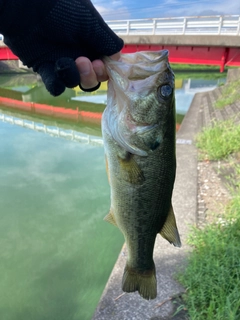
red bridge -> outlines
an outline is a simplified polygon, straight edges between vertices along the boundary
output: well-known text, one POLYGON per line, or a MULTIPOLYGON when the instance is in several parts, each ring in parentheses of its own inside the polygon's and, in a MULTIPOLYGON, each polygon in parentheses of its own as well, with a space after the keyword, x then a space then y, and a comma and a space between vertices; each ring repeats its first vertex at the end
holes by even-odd
MULTIPOLYGON (((169 50, 169 57, 170 63, 200 64, 209 65, 219 65, 221 73, 225 66, 240 66, 240 15, 233 16, 190 17, 167 18, 135 20, 113 21, 107 21, 108 25, 124 40, 125 45, 122 52, 127 53, 145 50, 160 50, 165 49, 169 50)), ((0 40, 0 60, 18 59, 0 40)))

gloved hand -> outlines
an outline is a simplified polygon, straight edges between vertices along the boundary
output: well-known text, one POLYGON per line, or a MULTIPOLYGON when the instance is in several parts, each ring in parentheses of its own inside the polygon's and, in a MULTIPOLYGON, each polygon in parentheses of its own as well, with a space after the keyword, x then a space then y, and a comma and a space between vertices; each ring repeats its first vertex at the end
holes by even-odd
MULTIPOLYGON (((60 95, 67 87, 71 88, 80 85, 80 76, 75 61, 80 56, 87 57, 92 61, 100 58, 105 55, 110 56, 120 51, 123 46, 123 42, 107 25, 89 0, 49 0, 45 1, 41 0, 0 0, 0 31, 4 36, 4 41, 9 48, 19 57, 23 64, 33 68, 34 71, 39 73, 48 91, 55 96, 60 95)), ((98 86, 87 91, 96 90, 98 86)))

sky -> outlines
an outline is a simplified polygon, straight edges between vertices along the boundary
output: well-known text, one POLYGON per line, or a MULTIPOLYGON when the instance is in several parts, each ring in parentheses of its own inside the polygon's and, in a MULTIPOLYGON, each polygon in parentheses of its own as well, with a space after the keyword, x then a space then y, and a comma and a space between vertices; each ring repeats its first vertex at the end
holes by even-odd
POLYGON ((191 16, 208 15, 240 15, 240 0, 146 0, 148 1, 140 0, 92 0, 92 2, 96 8, 105 20, 116 20, 135 19, 150 18, 173 17, 191 16))

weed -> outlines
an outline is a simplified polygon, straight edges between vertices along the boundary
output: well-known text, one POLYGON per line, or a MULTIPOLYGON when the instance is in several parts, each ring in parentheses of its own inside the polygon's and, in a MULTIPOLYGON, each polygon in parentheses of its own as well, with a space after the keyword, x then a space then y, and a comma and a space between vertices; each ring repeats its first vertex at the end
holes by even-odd
MULTIPOLYGON (((224 162, 227 166, 227 170, 230 174, 227 181, 229 185, 234 186, 231 189, 232 199, 225 208, 224 214, 221 218, 217 215, 213 223, 208 225, 203 229, 193 228, 188 240, 189 244, 195 248, 189 256, 188 264, 185 270, 178 275, 178 279, 186 290, 182 307, 187 309, 190 320, 240 320, 240 314, 240 237, 240 167, 237 154, 235 156, 230 157, 224 162)), ((236 125, 233 120, 214 122, 213 127, 204 129, 197 137, 196 142, 201 154, 201 158, 212 160, 222 159, 235 152, 240 152, 240 146, 239 138, 240 134, 240 125, 236 125)))
POLYGON ((204 128, 202 132, 200 132, 196 139, 196 144, 199 149, 200 153, 200 159, 215 160, 222 159, 235 152, 240 151, 240 125, 236 125, 232 119, 229 120, 214 122, 213 127, 208 127, 204 128))
POLYGON ((179 281, 184 285, 187 290, 185 297, 186 306, 191 320, 210 320, 214 319, 219 320, 225 319, 234 320, 240 319, 240 249, 239 245, 240 239, 240 196, 236 196, 228 207, 224 225, 216 223, 206 226, 205 230, 193 229, 188 241, 195 249, 190 256, 188 265, 184 273, 178 276, 179 281))
POLYGON ((230 82, 225 85, 222 92, 221 96, 217 99, 214 105, 217 108, 222 108, 226 106, 231 104, 240 99, 240 93, 239 89, 240 85, 240 80, 235 81, 231 82, 230 82))

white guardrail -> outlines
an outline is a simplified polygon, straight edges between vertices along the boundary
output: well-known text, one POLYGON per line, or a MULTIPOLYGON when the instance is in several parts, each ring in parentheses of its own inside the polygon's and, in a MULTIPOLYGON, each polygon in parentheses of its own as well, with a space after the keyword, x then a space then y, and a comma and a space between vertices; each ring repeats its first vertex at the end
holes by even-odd
POLYGON ((240 15, 227 15, 225 16, 199 16, 185 17, 163 18, 140 19, 132 20, 122 20, 106 21, 110 28, 116 33, 120 35, 235 35, 240 36, 240 15))
MULTIPOLYGON (((110 28, 116 33, 120 35, 231 35, 240 36, 240 15, 230 15, 222 16, 218 16, 199 16, 185 17, 163 18, 136 19, 132 20, 116 20, 106 21, 110 28)), ((0 44, 3 40, 3 37, 0 33, 0 44)))
POLYGON ((47 126, 47 125, 23 119, 20 119, 16 117, 3 114, 0 114, 0 121, 6 122, 11 124, 19 126, 39 132, 47 134, 54 137, 70 140, 81 143, 88 144, 96 146, 103 146, 103 139, 100 137, 91 136, 83 133, 78 132, 74 130, 68 130, 60 128, 56 126, 47 126))

